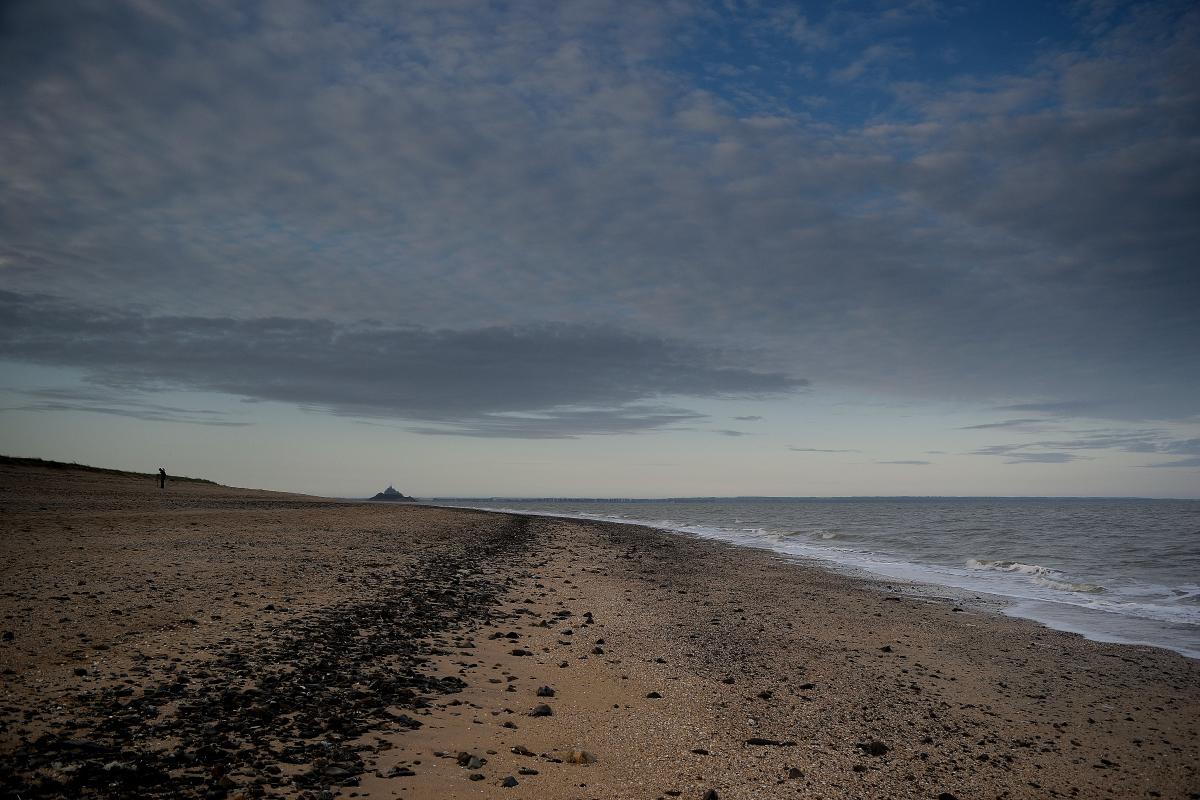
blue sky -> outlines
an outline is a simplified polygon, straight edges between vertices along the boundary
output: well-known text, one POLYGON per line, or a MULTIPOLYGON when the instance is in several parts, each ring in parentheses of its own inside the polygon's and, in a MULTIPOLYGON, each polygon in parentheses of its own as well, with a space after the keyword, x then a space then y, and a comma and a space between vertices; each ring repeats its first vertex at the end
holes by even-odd
POLYGON ((409 494, 578 496, 935 494, 1200 496, 1200 290, 1195 253, 1200 251, 1200 14, 1189 3, 721 3, 677 2, 437 3, 7 3, 0 23, 0 451, 205 476, 227 483, 341 495, 369 495, 390 481, 409 494))

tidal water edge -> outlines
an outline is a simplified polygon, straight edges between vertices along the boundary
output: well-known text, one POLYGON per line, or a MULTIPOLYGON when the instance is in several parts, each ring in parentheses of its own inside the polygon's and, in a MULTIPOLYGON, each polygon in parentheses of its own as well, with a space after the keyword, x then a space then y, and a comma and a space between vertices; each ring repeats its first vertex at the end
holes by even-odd
POLYGON ((1154 645, 1200 659, 1200 502, 1159 500, 1082 501, 1006 500, 891 502, 874 499, 862 502, 780 502, 764 501, 648 502, 523 500, 438 501, 449 505, 640 524, 814 561, 841 571, 862 571, 888 579, 1000 597, 1008 614, 1033 619, 1056 629, 1074 631, 1094 640, 1154 645))

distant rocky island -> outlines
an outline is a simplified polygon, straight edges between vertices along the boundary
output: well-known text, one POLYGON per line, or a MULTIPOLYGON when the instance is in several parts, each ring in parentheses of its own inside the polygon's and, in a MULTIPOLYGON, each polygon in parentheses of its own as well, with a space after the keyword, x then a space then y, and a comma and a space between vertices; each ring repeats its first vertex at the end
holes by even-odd
POLYGON ((407 502, 416 502, 416 498, 405 495, 394 489, 390 485, 388 488, 372 497, 371 500, 378 501, 407 502))

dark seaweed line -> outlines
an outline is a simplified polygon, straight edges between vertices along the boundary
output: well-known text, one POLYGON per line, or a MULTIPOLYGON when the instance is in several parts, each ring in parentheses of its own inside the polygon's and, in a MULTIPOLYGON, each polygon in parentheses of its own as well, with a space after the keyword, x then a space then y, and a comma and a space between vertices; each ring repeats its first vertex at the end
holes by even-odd
MULTIPOLYGON (((0 794, 25 798, 202 797, 217 800, 238 792, 248 797, 276 797, 289 779, 280 774, 279 764, 310 765, 308 770, 289 778, 305 797, 323 797, 332 786, 354 786, 366 768, 360 752, 375 750, 369 745, 351 743, 373 730, 420 727, 422 710, 437 696, 458 692, 467 684, 453 676, 439 678, 422 670, 426 654, 445 654, 428 644, 429 638, 498 616, 493 611, 506 587, 479 574, 480 566, 498 567, 529 549, 528 519, 506 515, 494 529, 460 539, 427 558, 379 579, 371 599, 313 614, 279 627, 262 642, 247 647, 226 639, 215 658, 190 675, 181 669, 170 681, 133 687, 80 695, 75 718, 90 714, 102 720, 84 738, 82 725, 68 721, 68 735, 47 734, 0 757, 0 794), (169 749, 165 740, 178 738, 179 744, 169 749), (393 714, 388 707, 401 707, 407 713, 393 714)), ((471 646, 460 638, 455 647, 471 646)))

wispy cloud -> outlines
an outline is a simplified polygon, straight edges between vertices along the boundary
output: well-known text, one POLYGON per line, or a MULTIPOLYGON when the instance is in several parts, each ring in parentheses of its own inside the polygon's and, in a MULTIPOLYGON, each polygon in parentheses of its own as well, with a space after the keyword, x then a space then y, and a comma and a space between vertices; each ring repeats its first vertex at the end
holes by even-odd
POLYGON ((832 449, 812 448, 789 446, 786 449, 796 452, 809 452, 832 453, 861 453, 861 450, 847 449, 832 449))
POLYGON ((873 463, 889 465, 917 465, 921 466, 934 464, 933 462, 922 460, 888 460, 890 461, 875 460, 873 463))
POLYGON ((1193 439, 1183 440, 1172 439, 1167 432, 1159 430, 1143 430, 1139 431, 1110 431, 1088 432, 1074 439, 1050 440, 987 446, 971 451, 972 455, 999 456, 1008 458, 1007 463, 1065 463, 1091 457, 1078 455, 1078 451, 1097 451, 1108 450, 1133 453, 1166 453, 1175 454, 1200 452, 1200 440, 1193 439))
POLYGON ((1044 425, 1046 421, 1044 418, 1029 418, 1025 419, 1017 419, 994 423, 980 424, 959 428, 959 430, 975 430, 1005 428, 1010 428, 1025 427, 1033 425, 1044 425))
POLYGON ((145 421, 178 423, 222 427, 245 427, 253 423, 230 420, 228 413, 168 406, 150 402, 129 391, 116 391, 99 388, 56 388, 22 389, 13 393, 31 400, 10 407, 6 410, 31 411, 79 411, 132 418, 145 421))

